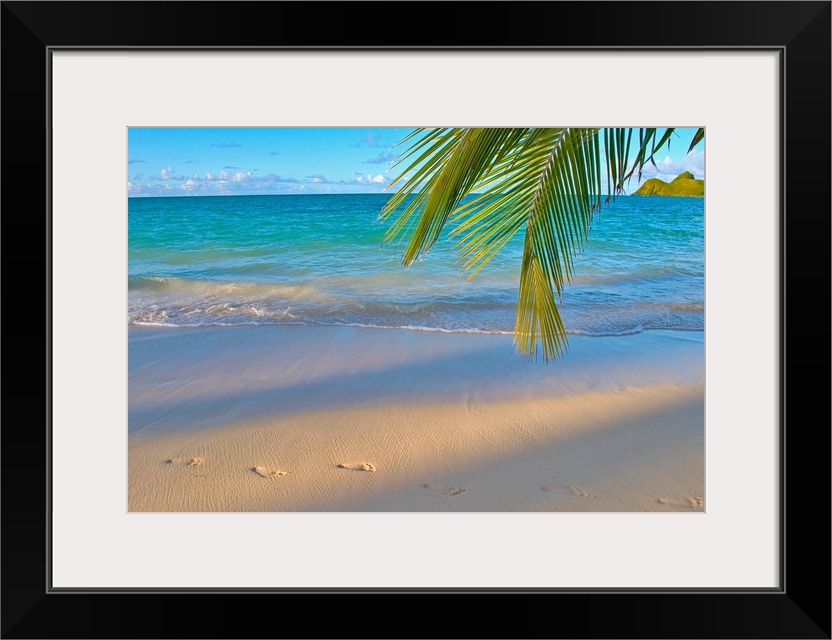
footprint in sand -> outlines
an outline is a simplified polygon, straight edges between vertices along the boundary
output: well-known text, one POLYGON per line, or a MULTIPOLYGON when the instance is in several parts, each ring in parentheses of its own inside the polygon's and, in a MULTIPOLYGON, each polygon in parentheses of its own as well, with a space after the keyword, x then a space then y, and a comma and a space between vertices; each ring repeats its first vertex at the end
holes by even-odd
POLYGON ((341 463, 337 465, 338 468, 374 472, 378 469, 371 463, 363 462, 358 463, 341 463))
POLYGON ((701 498, 693 496, 695 497, 686 497, 684 501, 676 500, 668 498, 658 498, 657 501, 661 504, 675 506, 682 506, 692 508, 700 508, 704 507, 704 500, 701 498))
POLYGON ((171 458, 166 460, 166 463, 173 465, 183 464, 187 467, 194 468, 190 475, 196 478, 205 478, 207 477, 205 473, 199 473, 199 469, 203 466, 204 459, 200 457, 185 457, 181 458, 171 458))
POLYGON ((251 470, 259 475, 264 478, 272 478, 287 475, 288 471, 269 470, 264 467, 260 466, 255 466, 251 470))
POLYGON ((172 458, 167 460, 166 463, 171 464, 176 464, 185 463, 189 466, 201 466, 204 462, 203 458, 199 457, 194 457, 190 458, 172 458))
POLYGON ((432 484, 426 483, 423 487, 449 496, 453 496, 460 495, 468 490, 465 488, 450 487, 448 488, 439 487, 432 484))
POLYGON ((594 499, 598 496, 591 495, 579 487, 573 486, 567 486, 567 489, 574 495, 586 498, 594 499))

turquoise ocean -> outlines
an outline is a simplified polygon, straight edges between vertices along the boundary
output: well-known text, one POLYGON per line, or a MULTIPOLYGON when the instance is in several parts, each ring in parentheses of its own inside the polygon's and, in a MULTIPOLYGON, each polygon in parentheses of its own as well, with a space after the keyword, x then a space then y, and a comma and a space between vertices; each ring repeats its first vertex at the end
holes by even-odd
MULTIPOLYGON (((362 195, 281 195, 151 198, 128 199, 128 324, 174 327, 275 324, 344 325, 460 332, 513 333, 523 239, 521 231, 472 279, 462 270, 453 239, 446 233, 421 261, 405 269, 401 263, 403 245, 383 245, 383 235, 390 222, 379 221, 379 214, 389 194, 362 195)), ((574 260, 574 278, 566 288, 559 308, 568 333, 594 335, 625 335, 656 329, 704 331, 704 198, 621 196, 596 214, 585 251, 574 260)))

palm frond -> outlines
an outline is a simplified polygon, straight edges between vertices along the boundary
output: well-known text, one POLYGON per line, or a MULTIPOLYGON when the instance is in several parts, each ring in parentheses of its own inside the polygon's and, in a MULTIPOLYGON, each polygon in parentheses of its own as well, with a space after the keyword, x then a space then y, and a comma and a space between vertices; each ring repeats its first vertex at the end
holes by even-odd
POLYGON ((450 215, 459 206, 461 199, 481 183, 484 175, 511 150, 519 139, 522 129, 488 129, 459 129, 422 130, 423 135, 414 144, 411 150, 401 160, 416 156, 409 166, 416 171, 390 200, 382 211, 382 220, 403 205, 407 196, 416 193, 388 230, 385 240, 389 242, 409 231, 410 239, 404 253, 403 261, 405 265, 411 264, 429 249, 437 240, 450 215), (411 218, 419 211, 418 220, 410 226, 411 218))
POLYGON ((406 167, 394 183, 405 181, 381 212, 383 220, 398 212, 384 239, 389 242, 410 234, 402 261, 407 266, 426 253, 437 240, 442 230, 450 222, 464 268, 473 276, 515 235, 525 228, 514 342, 521 353, 530 357, 536 356, 539 341, 544 360, 558 356, 568 347, 567 336, 557 306, 573 273, 573 258, 585 248, 594 213, 602 204, 602 163, 606 169, 608 190, 606 203, 623 191, 624 183, 647 163, 674 132, 669 128, 659 137, 657 129, 639 129, 637 154, 632 166, 629 161, 633 129, 604 128, 602 153, 600 128, 451 128, 417 130, 410 135, 411 146, 394 167, 406 167))
POLYGON ((695 133, 693 137, 690 145, 688 151, 688 153, 694 149, 704 137, 705 132, 704 128, 699 128, 695 133))

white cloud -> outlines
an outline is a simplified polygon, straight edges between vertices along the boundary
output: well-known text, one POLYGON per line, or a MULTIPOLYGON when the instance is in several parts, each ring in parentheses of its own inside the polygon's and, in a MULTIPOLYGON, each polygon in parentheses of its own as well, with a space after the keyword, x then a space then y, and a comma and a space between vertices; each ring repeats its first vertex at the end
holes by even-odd
POLYGON ((361 174, 357 172, 353 177, 346 180, 333 181, 320 174, 308 175, 301 179, 290 176, 284 177, 271 173, 260 176, 253 169, 246 171, 221 170, 217 173, 212 172, 194 173, 190 176, 177 174, 170 166, 160 172, 149 176, 143 186, 134 178, 128 178, 128 195, 133 196, 186 196, 218 194, 296 193, 364 193, 379 192, 391 182, 384 174, 361 174))
POLYGON ((685 171, 689 171, 693 174, 695 178, 702 179, 704 176, 704 152, 695 149, 681 158, 675 159, 670 156, 666 156, 663 160, 656 160, 656 168, 651 164, 644 166, 643 179, 647 179, 653 177, 670 177, 672 178, 685 171))
POLYGON ((355 178, 355 182, 363 184, 384 184, 389 181, 381 174, 374 176, 370 174, 365 175, 367 176, 359 175, 355 178))

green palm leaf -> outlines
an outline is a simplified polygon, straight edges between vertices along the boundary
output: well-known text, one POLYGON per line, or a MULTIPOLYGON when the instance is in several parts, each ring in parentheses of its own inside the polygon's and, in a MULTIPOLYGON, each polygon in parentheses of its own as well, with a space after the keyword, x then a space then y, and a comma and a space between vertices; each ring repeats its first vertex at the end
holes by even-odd
POLYGON ((451 235, 457 239, 461 262, 472 278, 511 238, 524 229, 524 242, 515 330, 515 345, 521 353, 534 358, 540 346, 544 360, 559 356, 568 346, 567 336, 557 306, 573 273, 573 258, 584 249, 595 212, 602 204, 602 163, 607 176, 607 203, 623 190, 626 181, 653 157, 674 131, 668 128, 659 138, 656 129, 639 129, 638 148, 632 167, 628 170, 633 130, 578 128, 450 128, 416 130, 401 142, 411 144, 393 168, 405 168, 391 184, 403 183, 381 212, 382 220, 396 215, 384 239, 389 242, 408 236, 402 262, 407 266, 428 252, 448 224, 452 225, 451 235))
POLYGON ((694 135, 688 150, 688 153, 693 150, 696 145, 704 138, 704 134, 705 132, 704 128, 699 128, 694 135))

